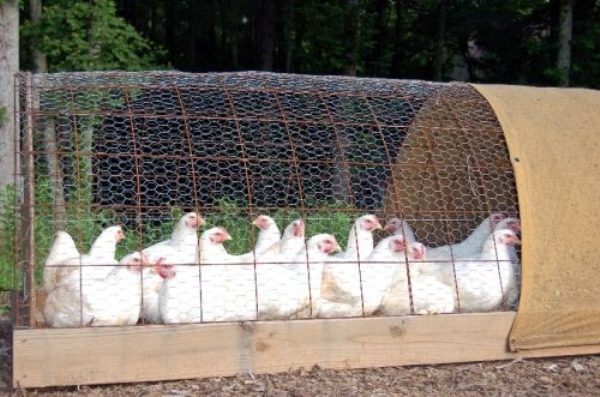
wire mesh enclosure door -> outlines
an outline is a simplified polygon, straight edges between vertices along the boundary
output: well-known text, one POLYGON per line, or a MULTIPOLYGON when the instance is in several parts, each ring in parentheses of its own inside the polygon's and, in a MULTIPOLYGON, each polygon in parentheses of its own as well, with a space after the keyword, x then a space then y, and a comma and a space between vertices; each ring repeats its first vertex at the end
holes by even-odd
MULTIPOLYGON (((339 317, 376 315, 378 311, 368 309, 369 262, 364 242, 349 232, 356 220, 367 214, 375 216, 373 224, 395 217, 411 228, 422 246, 415 246, 415 255, 447 250, 449 254, 438 260, 452 270, 449 283, 454 301, 452 312, 473 311, 461 303, 461 278, 455 262, 461 257, 455 247, 482 224, 487 237, 501 219, 519 218, 514 178, 501 128, 487 102, 467 84, 254 73, 112 73, 22 74, 16 76, 19 166, 15 176, 14 249, 9 259, 14 265, 20 303, 14 307, 18 326, 28 327, 43 324, 44 294, 35 294, 42 289, 43 268, 57 231, 66 231, 72 236, 78 252, 87 253, 95 239, 110 225, 121 225, 125 233, 115 252, 118 259, 169 238, 184 214, 199 213, 200 238, 214 227, 221 227, 230 266, 216 267, 210 260, 191 270, 181 266, 175 271, 195 279, 196 291, 185 300, 196 302, 191 322, 261 319, 261 303, 270 295, 263 289, 283 281, 261 280, 268 260, 260 259, 258 247, 262 240, 261 216, 267 215, 279 229, 302 227, 302 248, 310 255, 310 238, 324 233, 335 238, 330 243, 344 248, 340 262, 357 271, 347 277, 353 309, 339 317), (213 301, 231 295, 230 304, 211 307, 213 301), (219 277, 232 280, 233 286, 212 284, 219 277), (343 255, 353 250, 358 252, 357 260, 343 255)), ((406 280, 409 296, 407 309, 399 314, 420 314, 420 305, 413 295, 420 290, 410 275, 406 280)), ((313 293, 311 268, 307 265, 308 295, 335 293, 327 277, 315 277, 320 289, 313 293)), ((336 317, 336 309, 325 315, 327 303, 316 309, 310 302, 307 317, 336 317)), ((501 290, 506 288, 497 254, 494 263, 501 290)), ((408 258, 410 240, 401 226, 398 233, 405 239, 404 258, 408 258)), ((383 231, 376 230, 370 247, 387 237, 383 231)), ((142 285, 148 282, 142 271, 137 278, 142 285)), ((504 300, 496 309, 515 304, 504 300)))

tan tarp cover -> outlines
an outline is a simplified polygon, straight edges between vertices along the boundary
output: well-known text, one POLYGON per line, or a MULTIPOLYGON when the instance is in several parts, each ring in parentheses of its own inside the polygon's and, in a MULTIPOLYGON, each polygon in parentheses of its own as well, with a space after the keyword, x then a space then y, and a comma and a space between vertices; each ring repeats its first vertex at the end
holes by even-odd
POLYGON ((491 85, 475 85, 492 106, 504 131, 515 172, 522 222, 523 247, 522 254, 522 294, 517 317, 510 336, 510 346, 512 350, 595 344, 600 344, 600 91, 577 89, 565 89, 491 85))

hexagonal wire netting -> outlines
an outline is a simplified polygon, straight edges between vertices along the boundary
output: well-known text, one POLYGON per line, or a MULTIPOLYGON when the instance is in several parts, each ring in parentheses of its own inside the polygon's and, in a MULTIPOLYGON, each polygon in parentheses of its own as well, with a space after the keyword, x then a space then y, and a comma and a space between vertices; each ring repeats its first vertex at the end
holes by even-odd
POLYGON ((519 216, 514 177, 502 131, 494 114, 485 99, 467 84, 254 73, 112 73, 22 74, 16 77, 18 136, 14 249, 7 259, 16 264, 15 288, 19 290, 16 317, 18 326, 71 326, 135 324, 141 311, 140 322, 187 322, 436 313, 499 310, 514 306, 518 289, 518 266, 505 258, 504 247, 516 263, 513 244, 484 244, 498 221, 519 216), (70 233, 79 252, 86 253, 104 228, 121 224, 126 236, 116 247, 116 258, 167 240, 137 258, 146 265, 141 271, 135 258, 117 267, 110 244, 81 257, 67 241, 49 255, 57 230, 70 233), (204 221, 195 237, 199 221, 186 223, 192 243, 171 232, 184 213, 196 211, 204 221), (281 242, 267 218, 264 230, 251 224, 259 215, 269 215, 282 232, 291 223, 281 242), (350 233, 354 220, 366 214, 375 214, 387 230, 379 230, 374 219, 366 218, 350 233), (337 241, 345 250, 333 260, 337 241), (397 236, 382 241, 394 230, 397 236))

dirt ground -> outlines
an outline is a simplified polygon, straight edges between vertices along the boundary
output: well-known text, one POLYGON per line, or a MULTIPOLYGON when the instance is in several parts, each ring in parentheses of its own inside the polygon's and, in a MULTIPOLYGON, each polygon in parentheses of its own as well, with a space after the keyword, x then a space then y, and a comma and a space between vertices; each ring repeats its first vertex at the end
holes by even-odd
POLYGON ((303 396, 330 395, 341 396, 436 395, 454 395, 477 396, 481 395, 600 396, 600 356, 594 356, 500 362, 408 367, 375 368, 360 370, 331 370, 315 368, 271 375, 241 375, 233 377, 197 379, 183 381, 83 387, 57 388, 38 390, 14 390, 10 388, 11 366, 11 355, 10 322, 0 320, 0 395, 70 396, 185 396, 208 395, 303 396))

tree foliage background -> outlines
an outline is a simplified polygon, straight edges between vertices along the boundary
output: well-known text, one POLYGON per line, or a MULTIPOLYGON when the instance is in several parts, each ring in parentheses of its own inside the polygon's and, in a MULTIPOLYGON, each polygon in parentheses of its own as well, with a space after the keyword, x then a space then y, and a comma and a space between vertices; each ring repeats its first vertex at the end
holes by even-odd
POLYGON ((49 71, 122 69, 129 70, 172 68, 187 71, 268 70, 284 72, 324 74, 347 74, 365 76, 555 85, 562 81, 564 72, 557 67, 560 6, 566 2, 572 7, 573 23, 571 50, 570 85, 599 87, 600 80, 600 1, 593 0, 236 0, 44 0, 40 21, 32 22, 27 11, 33 1, 22 3, 22 69, 34 69, 31 47, 47 55, 49 71))

